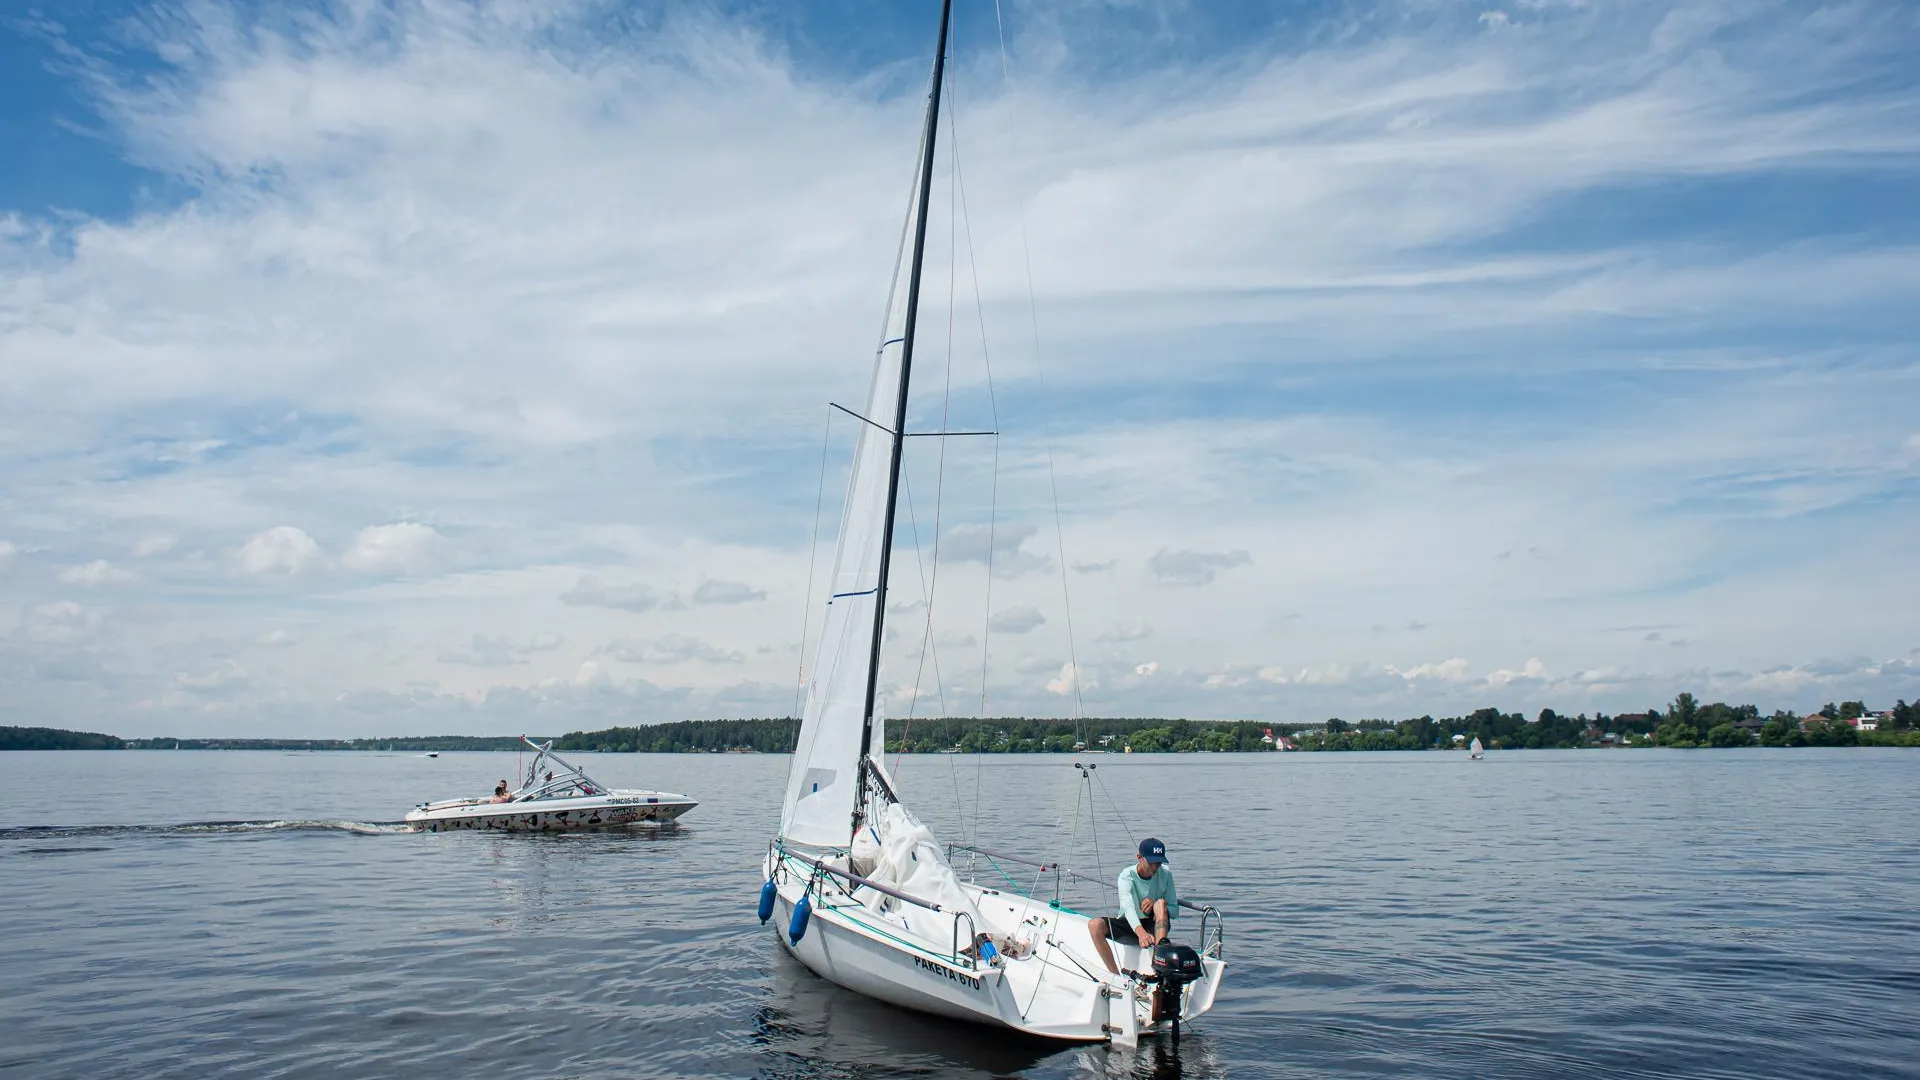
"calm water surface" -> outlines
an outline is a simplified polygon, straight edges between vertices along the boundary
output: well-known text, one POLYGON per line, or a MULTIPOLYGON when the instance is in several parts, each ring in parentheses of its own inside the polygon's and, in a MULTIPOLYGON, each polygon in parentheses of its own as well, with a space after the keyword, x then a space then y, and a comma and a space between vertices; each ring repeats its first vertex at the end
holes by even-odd
POLYGON ((788 959, 754 918, 758 861, 775 821, 786 756, 580 756, 603 783, 679 790, 703 801, 677 828, 572 837, 405 833, 390 826, 419 799, 483 792, 513 771, 514 755, 225 752, 0 753, 0 1076, 483 1078, 564 1077, 1920 1077, 1920 752, 1868 750, 1496 752, 1473 764, 1463 754, 1103 756, 1089 784, 1064 757, 908 757, 896 768, 914 806, 943 836, 1118 868, 1145 832, 1167 841, 1182 893, 1227 910, 1229 979, 1217 1008, 1171 1047, 1061 1049, 901 1012, 827 985, 788 959))

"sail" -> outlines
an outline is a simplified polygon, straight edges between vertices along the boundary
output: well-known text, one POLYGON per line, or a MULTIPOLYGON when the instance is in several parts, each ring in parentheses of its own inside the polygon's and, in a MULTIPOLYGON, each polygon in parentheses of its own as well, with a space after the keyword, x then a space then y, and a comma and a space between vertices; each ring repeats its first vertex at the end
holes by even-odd
MULTIPOLYGON (((892 444, 891 435, 874 424, 891 424, 900 382, 901 342, 887 337, 878 352, 864 415, 874 422, 862 425, 841 525, 830 596, 784 801, 781 832, 786 841, 817 846, 843 846, 850 842, 860 756, 860 746, 883 546, 892 444)), ((875 696, 875 740, 881 737, 880 701, 875 696)), ((898 312, 889 311, 888 329, 898 326, 898 312)))
MULTIPOLYGON (((838 539, 829 600, 783 805, 781 835, 789 843, 833 848, 850 844, 860 783, 863 729, 866 725, 869 687, 877 685, 875 631, 883 618, 895 461, 903 437, 891 427, 904 422, 905 391, 913 338, 939 101, 951 0, 946 0, 929 91, 929 104, 895 265, 895 271, 856 450, 838 539), (913 239, 908 281, 900 280, 910 235, 913 239)), ((883 737, 880 698, 876 690, 872 707, 873 736, 883 737)))

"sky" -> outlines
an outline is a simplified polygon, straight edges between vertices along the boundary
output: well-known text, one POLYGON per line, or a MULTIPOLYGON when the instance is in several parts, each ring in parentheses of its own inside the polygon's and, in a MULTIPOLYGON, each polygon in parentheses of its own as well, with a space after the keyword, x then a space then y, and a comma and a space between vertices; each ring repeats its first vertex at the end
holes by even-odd
MULTIPOLYGON (((999 434, 910 441, 882 683, 889 716, 1174 716, 1292 722, 1504 711, 1644 711, 1681 693, 1772 709, 1920 698, 1920 68, 1920 6, 1892 3, 1385 0, 1381 3, 959 0, 932 206, 910 429, 999 434)), ((90 1, 0 14, 0 722, 146 735, 309 737, 562 731, 678 719, 792 714, 817 628, 857 422, 829 407, 862 402, 896 261, 930 68, 935 5, 830 0, 804 5, 354 1, 308 5, 90 1)))

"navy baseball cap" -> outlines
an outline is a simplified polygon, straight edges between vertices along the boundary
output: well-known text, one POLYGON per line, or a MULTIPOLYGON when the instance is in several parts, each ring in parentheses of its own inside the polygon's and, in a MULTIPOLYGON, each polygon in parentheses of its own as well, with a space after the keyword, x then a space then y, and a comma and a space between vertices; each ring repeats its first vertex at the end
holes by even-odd
POLYGON ((1138 848, 1138 855, 1152 864, 1162 864, 1168 862, 1165 852, 1165 845, 1157 839, 1148 838, 1141 841, 1138 848))

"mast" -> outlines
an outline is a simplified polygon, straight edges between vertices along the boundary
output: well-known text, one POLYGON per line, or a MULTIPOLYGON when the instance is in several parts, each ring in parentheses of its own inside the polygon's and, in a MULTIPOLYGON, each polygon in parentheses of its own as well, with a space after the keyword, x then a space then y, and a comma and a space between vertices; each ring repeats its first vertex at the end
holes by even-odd
POLYGON ((895 412, 891 433, 890 465, 861 737, 853 819, 855 833, 862 820, 868 786, 869 767, 891 555, 916 328, 939 109, 941 100, 952 0, 943 0, 928 109, 926 114, 909 285, 903 333, 902 356, 895 412))

